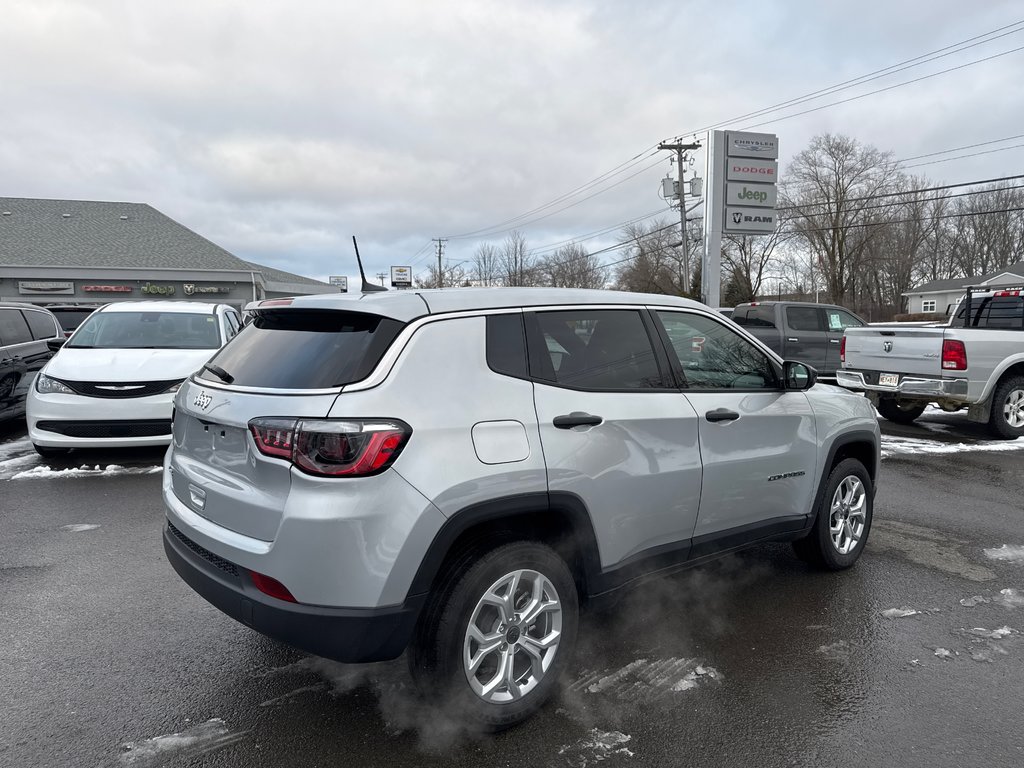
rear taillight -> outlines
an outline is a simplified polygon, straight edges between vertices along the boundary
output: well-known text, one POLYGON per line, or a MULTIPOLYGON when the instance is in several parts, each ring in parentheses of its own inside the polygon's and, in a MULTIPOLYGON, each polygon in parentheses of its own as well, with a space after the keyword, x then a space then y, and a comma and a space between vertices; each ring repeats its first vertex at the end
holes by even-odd
POLYGON ((943 340, 941 364, 942 369, 947 370, 967 370, 967 361, 966 350, 963 342, 958 340, 948 340, 943 340))
POLYGON ((397 457, 409 439, 412 430, 404 422, 393 420, 301 420, 274 418, 257 418, 248 423, 257 448, 265 455, 286 459, 299 469, 311 475, 338 477, 358 477, 371 475, 386 469, 397 457))
POLYGON ((841 338, 840 347, 840 362, 845 364, 845 359, 846 339, 845 335, 841 338))

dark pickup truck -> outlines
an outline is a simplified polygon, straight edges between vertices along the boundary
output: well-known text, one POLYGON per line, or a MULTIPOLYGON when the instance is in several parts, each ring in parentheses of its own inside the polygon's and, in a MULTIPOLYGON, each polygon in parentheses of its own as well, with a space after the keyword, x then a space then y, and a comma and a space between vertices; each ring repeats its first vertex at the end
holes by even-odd
POLYGON ((732 320, 760 339, 783 358, 795 360, 814 366, 821 377, 834 378, 840 366, 840 346, 845 328, 865 326, 866 322, 848 310, 836 305, 795 302, 766 301, 741 304, 735 307, 731 316, 732 320))

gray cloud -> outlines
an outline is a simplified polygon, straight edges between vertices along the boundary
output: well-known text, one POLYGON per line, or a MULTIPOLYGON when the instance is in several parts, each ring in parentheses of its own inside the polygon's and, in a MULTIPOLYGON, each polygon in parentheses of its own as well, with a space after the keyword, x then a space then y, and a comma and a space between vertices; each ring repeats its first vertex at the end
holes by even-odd
MULTIPOLYGON (((1016 4, 1008 0, 976 6, 965 20, 962 3, 897 4, 875 0, 848 6, 810 2, 712 4, 663 0, 635 4, 591 2, 414 2, 183 2, 162 5, 121 0, 25 0, 5 4, 0 32, 0 178, 5 195, 146 201, 241 256, 314 276, 350 272, 350 235, 356 234, 372 272, 409 261, 433 237, 484 228, 544 204, 668 137, 806 93, 1015 21, 1016 4)), ((780 134, 785 160, 819 132, 840 131, 904 157, 1015 134, 1022 54, 1018 53, 917 84, 763 127, 780 134)), ((545 245, 657 210, 657 181, 670 168, 665 161, 587 202, 522 228, 531 245, 545 245)), ((930 176, 955 181, 999 175, 1020 165, 1021 149, 919 169, 930 176)), ((872 89, 1024 44, 1022 33, 874 83, 872 89)), ((448 243, 452 259, 468 259, 479 241, 469 238, 448 243)))

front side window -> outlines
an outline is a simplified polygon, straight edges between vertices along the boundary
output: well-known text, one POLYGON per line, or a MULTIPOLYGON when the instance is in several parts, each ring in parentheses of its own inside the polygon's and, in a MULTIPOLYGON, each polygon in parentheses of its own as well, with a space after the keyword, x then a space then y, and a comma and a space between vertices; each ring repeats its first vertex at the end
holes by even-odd
POLYGON ((676 356, 687 387, 691 389, 777 389, 778 385, 776 369, 767 355, 750 342, 724 325, 702 315, 658 310, 657 315, 663 326, 671 347, 676 356))
POLYGON ((864 325, 862 321, 845 311, 840 309, 827 309, 825 312, 827 320, 828 330, 833 331, 841 331, 849 327, 860 327, 864 325))
POLYGON ((536 318, 539 329, 539 338, 531 339, 531 344, 541 344, 541 350, 531 350, 531 359, 538 370, 530 369, 533 375, 560 385, 579 389, 612 391, 661 388, 664 384, 652 343, 639 311, 635 310, 576 310, 537 313, 536 318))
POLYGON ((72 348, 143 349, 215 349, 221 346, 217 316, 211 313, 113 311, 94 313, 85 320, 66 347, 72 348))

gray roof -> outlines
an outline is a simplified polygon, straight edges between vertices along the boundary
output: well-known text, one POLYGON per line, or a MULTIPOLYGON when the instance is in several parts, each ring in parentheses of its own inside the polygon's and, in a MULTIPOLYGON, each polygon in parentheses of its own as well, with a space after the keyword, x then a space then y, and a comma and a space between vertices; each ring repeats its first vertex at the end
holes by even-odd
POLYGON ((52 266, 106 268, 168 268, 252 271, 247 263, 148 205, 143 203, 80 201, 0 197, 0 266, 52 266))
POLYGON ((377 314, 406 322, 428 314, 504 308, 589 304, 609 304, 650 305, 697 308, 711 311, 704 305, 688 299, 667 295, 598 290, 547 288, 451 288, 445 289, 384 291, 378 292, 297 297, 291 306, 340 309, 377 314))
POLYGON ((930 281, 919 286, 915 287, 902 295, 909 295, 923 293, 934 293, 960 290, 972 285, 977 285, 985 282, 1001 274, 1008 272, 1019 275, 1024 279, 1024 260, 1009 265, 1003 268, 979 277, 965 277, 930 281))
POLYGON ((302 285, 323 287, 326 292, 338 292, 337 287, 325 282, 311 278, 287 272, 282 270, 252 262, 246 262, 249 268, 262 273, 267 282, 290 284, 302 284, 302 285))

